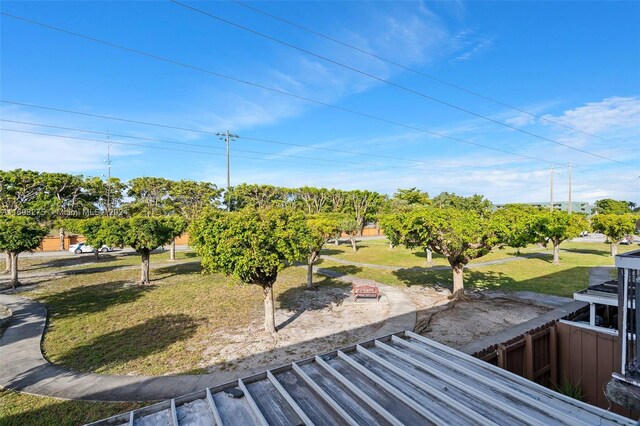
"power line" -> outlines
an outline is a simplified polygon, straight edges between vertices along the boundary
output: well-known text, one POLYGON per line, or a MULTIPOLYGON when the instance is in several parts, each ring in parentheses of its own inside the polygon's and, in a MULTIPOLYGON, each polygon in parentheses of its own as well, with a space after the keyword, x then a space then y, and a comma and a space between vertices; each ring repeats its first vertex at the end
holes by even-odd
POLYGON ((333 64, 407 92, 441 104, 460 111, 499 125, 545 141, 606 160, 629 166, 632 165, 613 159, 545 137, 521 128, 511 125, 440 99, 402 85, 327 57, 308 50, 295 45, 226 19, 206 11, 180 2, 176 0, 170 0, 171 2, 183 7, 199 13, 211 18, 238 28, 244 31, 249 32, 285 46, 299 51, 333 64))
MULTIPOLYGON (((118 142, 111 140, 111 144, 130 146, 170 151, 192 153, 209 155, 214 156, 224 156, 227 154, 218 154, 210 152, 172 148, 154 146, 124 142, 118 142)), ((28 134, 76 140, 106 143, 106 141, 100 139, 96 139, 79 137, 60 135, 49 133, 4 128, 0 128, 0 130, 5 131, 28 134)), ((298 162, 292 161, 268 159, 264 158, 234 155, 233 158, 240 158, 264 161, 270 161, 297 164, 301 164, 298 162)), ((332 163, 325 164, 318 164, 316 165, 335 167, 340 167, 332 163)))
MULTIPOLYGON (((114 145, 120 145, 154 149, 173 152, 182 152, 209 155, 219 157, 227 156, 224 154, 218 154, 211 152, 190 150, 188 149, 168 148, 159 146, 155 146, 110 140, 86 138, 82 137, 62 135, 58 135, 51 133, 37 132, 25 130, 11 129, 4 127, 0 127, 0 131, 29 134, 34 135, 46 136, 58 138, 82 141, 106 143, 114 145)), ((277 162, 301 165, 299 161, 290 161, 256 157, 251 157, 239 155, 232 155, 231 158, 240 158, 252 160, 277 162)), ((343 161, 338 164, 334 161, 330 160, 322 160, 329 161, 329 164, 309 163, 304 163, 307 164, 324 167, 328 166, 333 167, 342 167, 343 161)), ((352 164, 369 167, 376 166, 372 164, 350 162, 352 164)), ((518 170, 522 173, 530 173, 540 171, 538 168, 534 170, 518 170)), ((459 173, 457 171, 449 172, 439 170, 439 174, 459 173)), ((407 167, 395 166, 390 166, 390 168, 395 168, 407 170, 407 167)), ((279 155, 277 154, 266 154, 269 155, 279 155)), ((216 149, 214 146, 209 148, 216 149)))
MULTIPOLYGON (((118 117, 83 112, 34 104, 0 99, 0 102, 40 109, 92 117, 125 122, 159 127, 199 133, 216 136, 214 132, 200 130, 161 124, 118 117)), ((277 144, 308 148, 317 150, 332 151, 349 154, 363 155, 373 157, 377 157, 389 159, 396 159, 406 161, 417 162, 425 164, 430 164, 429 162, 405 159, 398 157, 394 157, 348 151, 320 147, 316 147, 300 144, 290 143, 271 140, 247 137, 239 137, 243 139, 258 141, 277 144)), ((471 144, 516 156, 522 157, 527 159, 544 162, 551 164, 552 161, 523 154, 516 153, 471 142, 465 141, 465 143, 471 144)), ((456 138, 442 135, 442 137, 458 140, 456 138)), ((435 160, 434 164, 447 164, 435 160)), ((405 126, 417 131, 422 129, 405 126)), ((119 135, 122 137, 128 137, 130 136, 119 135)))
MULTIPOLYGON (((198 147, 209 149, 224 150, 225 148, 202 144, 182 142, 171 140, 146 137, 136 136, 110 132, 106 132, 62 126, 41 123, 29 122, 7 119, 2 118, 0 121, 17 124, 51 128, 55 129, 120 137, 180 145, 198 147)), ((234 135, 236 138, 254 141, 260 141, 268 143, 289 145, 313 149, 318 149, 356 155, 368 156, 412 162, 425 165, 452 165, 452 163, 441 161, 423 161, 406 159, 398 157, 383 156, 352 151, 336 150, 328 148, 316 148, 311 146, 300 144, 295 144, 264 139, 246 137, 234 135)), ((334 159, 325 159, 313 157, 307 157, 288 154, 284 154, 240 149, 236 149, 237 152, 241 152, 271 156, 287 157, 315 161, 323 161, 335 163, 334 159)), ((341 163, 358 165, 377 166, 374 164, 339 160, 341 163)), ((485 167, 494 167, 491 165, 485 167)), ((152 123, 145 123, 150 125, 152 123)))
MULTIPOLYGON (((207 148, 205 149, 225 150, 225 148, 219 147, 213 147, 208 145, 182 142, 170 140, 136 136, 107 132, 103 132, 90 130, 44 124, 6 119, 0 119, 0 121, 26 125, 28 125, 80 132, 114 136, 141 140, 152 141, 171 144, 207 148)), ((335 163, 335 160, 301 156, 286 154, 282 154, 259 151, 237 149, 236 151, 240 152, 270 156, 286 157, 314 161, 318 161, 330 163, 335 163)), ((370 166, 376 166, 376 164, 347 161, 343 161, 339 161, 344 164, 348 164, 370 166)), ((148 145, 138 145, 147 147, 148 145)), ((91 141, 96 139, 87 139, 91 141)))
MULTIPOLYGON (((153 54, 108 42, 56 27, 4 12, 0 12, 2 15, 67 34, 126 51, 194 70, 258 88, 334 109, 378 121, 435 136, 507 154, 542 162, 551 163, 551 161, 490 146, 427 130, 419 127, 413 126, 365 113, 320 101, 310 98, 242 79, 226 75, 203 68, 170 59, 153 54)), ((17 102, 1 101, 9 103, 21 104, 17 102)), ((83 113, 83 115, 91 116, 93 114, 87 113, 83 113)), ((621 164, 634 167, 626 163, 618 162, 621 164)), ((145 122, 137 122, 141 125, 145 122)), ((204 134, 209 132, 200 131, 204 134)), ((617 162, 619 161, 607 159, 608 160, 617 162)), ((48 109, 56 110, 53 107, 48 109)), ((165 126, 171 128, 171 126, 165 126)))
POLYGON ((475 96, 530 116, 586 135, 605 140, 607 139, 600 136, 577 129, 573 127, 544 117, 514 106, 493 98, 444 80, 411 67, 402 64, 374 53, 319 32, 294 22, 270 13, 237 0, 230 0, 241 6, 284 23, 338 44, 395 66, 445 85, 475 96))

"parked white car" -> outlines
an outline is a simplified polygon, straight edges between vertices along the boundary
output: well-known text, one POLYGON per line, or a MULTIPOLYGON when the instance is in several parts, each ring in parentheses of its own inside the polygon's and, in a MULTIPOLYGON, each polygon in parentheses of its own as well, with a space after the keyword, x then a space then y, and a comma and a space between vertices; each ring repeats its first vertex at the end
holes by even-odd
MULTIPOLYGON (((84 243, 79 243, 77 244, 71 245, 69 248, 69 252, 72 252, 76 254, 87 253, 94 253, 96 250, 91 246, 84 243)), ((110 247, 104 245, 100 248, 100 252, 108 252, 114 250, 110 247)))

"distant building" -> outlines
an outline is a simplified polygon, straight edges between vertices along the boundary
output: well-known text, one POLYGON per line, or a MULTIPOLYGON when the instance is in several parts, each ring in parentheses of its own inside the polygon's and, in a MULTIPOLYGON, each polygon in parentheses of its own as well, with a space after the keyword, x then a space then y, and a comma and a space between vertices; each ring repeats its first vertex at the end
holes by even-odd
MULTIPOLYGON (((582 213, 590 215, 592 212, 593 207, 587 202, 581 202, 577 201, 572 203, 572 212, 578 213, 582 213)), ((569 203, 566 201, 558 201, 553 204, 555 210, 568 211, 569 203)), ((519 203, 536 207, 540 207, 545 209, 549 209, 549 202, 533 202, 531 203, 519 203)), ((513 203, 507 203, 503 204, 494 204, 494 211, 503 207, 507 204, 515 204, 513 203)))

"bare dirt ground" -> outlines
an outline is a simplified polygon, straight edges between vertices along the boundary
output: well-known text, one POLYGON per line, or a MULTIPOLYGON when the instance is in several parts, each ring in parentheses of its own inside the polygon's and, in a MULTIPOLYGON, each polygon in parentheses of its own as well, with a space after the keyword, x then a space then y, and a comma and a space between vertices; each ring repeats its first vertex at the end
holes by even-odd
POLYGON ((348 288, 333 288, 329 291, 306 291, 288 301, 285 305, 296 306, 295 310, 281 308, 276 311, 276 324, 280 324, 276 335, 263 332, 263 324, 259 320, 244 329, 237 329, 233 332, 223 331, 212 336, 214 342, 205 352, 206 362, 201 366, 209 373, 213 373, 255 369, 284 364, 349 345, 361 340, 381 327, 388 315, 388 302, 383 296, 378 303, 372 299, 353 302, 350 297, 348 288))
POLYGON ((509 328, 537 317, 552 309, 523 301, 518 301, 500 297, 486 297, 479 293, 467 295, 467 300, 452 303, 448 298, 451 294, 446 290, 437 290, 430 288, 411 288, 406 290, 416 305, 417 313, 416 332, 422 335, 454 348, 459 349, 481 338, 492 335, 509 328))

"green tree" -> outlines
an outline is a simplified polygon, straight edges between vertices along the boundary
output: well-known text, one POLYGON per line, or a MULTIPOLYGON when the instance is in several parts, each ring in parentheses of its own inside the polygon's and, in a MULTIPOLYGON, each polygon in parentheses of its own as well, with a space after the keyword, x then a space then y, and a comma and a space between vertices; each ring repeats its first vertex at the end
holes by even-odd
POLYGON ((404 219, 406 215, 402 213, 391 213, 380 216, 379 223, 384 232, 384 234, 389 241, 390 249, 401 244, 402 244, 404 232, 404 219))
POLYGON ((616 200, 608 198, 596 201, 594 205, 594 212, 598 214, 621 214, 630 213, 632 210, 631 205, 634 204, 627 201, 616 200))
POLYGON ((291 191, 285 188, 277 187, 270 185, 248 184, 244 183, 231 188, 224 193, 225 204, 230 207, 231 212, 247 208, 252 208, 283 207, 287 205, 291 199, 291 191))
POLYGON ((186 225, 186 221, 182 218, 178 216, 160 217, 153 217, 137 216, 127 219, 121 219, 124 223, 124 244, 133 248, 141 257, 141 276, 139 284, 144 285, 149 284, 150 254, 155 249, 168 243, 174 238, 184 232, 186 225))
POLYGON ((134 200, 126 206, 132 214, 148 216, 156 216, 164 214, 172 208, 168 202, 168 194, 171 181, 165 178, 151 177, 139 177, 130 180, 128 194, 134 200))
POLYGON ((124 199, 124 191, 128 186, 117 177, 112 177, 104 180, 98 177, 85 178, 84 186, 90 194, 95 203, 97 208, 101 211, 103 215, 108 217, 121 215, 118 209, 121 205, 124 199))
POLYGON ((268 332, 276 332, 273 297, 273 286, 277 278, 278 272, 294 262, 303 261, 308 248, 305 234, 307 230, 305 217, 299 212, 294 212, 284 209, 253 209, 249 208, 235 212, 222 212, 209 209, 192 224, 190 230, 190 243, 202 258, 203 269, 207 272, 220 272, 237 277, 242 283, 258 285, 263 289, 265 316, 264 328, 268 332))
POLYGON ((429 205, 431 201, 427 192, 418 189, 414 187, 407 189, 398 189, 392 198, 402 201, 409 205, 420 205, 424 206, 429 205))
POLYGON ((346 192, 346 211, 352 214, 357 224, 358 234, 361 235, 365 224, 372 219, 373 219, 385 201, 386 197, 376 192, 365 190, 354 190, 346 192))
POLYGON ((456 299, 464 297, 464 283, 463 272, 465 265, 471 261, 488 253, 497 241, 490 225, 490 219, 473 210, 462 210, 449 207, 443 208, 427 208, 405 213, 402 242, 409 248, 419 247, 425 249, 430 249, 444 256, 452 267, 453 277, 453 286, 452 297, 456 299))
POLYGON ((178 216, 162 217, 136 216, 130 218, 98 217, 68 221, 66 226, 74 232, 82 233, 87 243, 97 249, 103 245, 114 246, 131 246, 141 257, 141 274, 139 284, 144 285, 149 284, 150 254, 154 249, 168 243, 171 239, 183 232, 186 226, 184 219, 178 216))
POLYGON ((325 188, 318 188, 305 186, 294 190, 294 194, 299 205, 307 214, 317 214, 326 212, 331 208, 330 201, 330 191, 325 188))
POLYGON ((612 257, 616 255, 618 244, 626 237, 633 235, 636 231, 636 217, 630 214, 598 214, 591 217, 591 226, 594 231, 599 232, 607 236, 610 242, 611 254, 612 257))
POLYGON ((569 214, 564 211, 555 210, 553 211, 542 211, 537 214, 534 219, 533 229, 536 236, 536 241, 546 244, 549 240, 552 244, 554 253, 553 258, 553 264, 560 264, 559 251, 560 244, 565 240, 578 237, 582 231, 589 229, 589 224, 583 216, 578 214, 569 214))
MULTIPOLYGON (((171 212, 180 215, 188 224, 195 220, 199 213, 209 206, 219 207, 219 198, 224 190, 218 188, 215 184, 207 182, 200 182, 189 180, 173 181, 169 183, 167 205, 171 207, 171 212)), ((170 243, 170 260, 175 260, 175 236, 170 243)))
POLYGON ((444 208, 450 207, 451 208, 456 208, 462 210, 473 210, 483 216, 488 217, 492 211, 492 203, 481 195, 475 194, 469 197, 464 197, 457 195, 454 193, 443 192, 432 199, 432 203, 435 207, 444 208))
POLYGON ((357 252, 357 247, 355 237, 362 231, 355 219, 347 215, 341 214, 343 215, 338 215, 338 235, 343 233, 347 235, 352 248, 353 252, 357 252))
POLYGON ((330 215, 325 215, 320 214, 307 217, 307 232, 305 233, 307 248, 307 289, 313 289, 313 265, 319 260, 321 251, 325 243, 339 232, 339 225, 335 218, 330 215))
POLYGON ((492 214, 492 226, 498 241, 500 245, 506 245, 518 249, 526 247, 528 244, 536 243, 536 236, 534 229, 535 216, 541 210, 532 206, 524 204, 508 204, 492 214))
POLYGON ((19 215, 23 213, 21 210, 29 209, 32 203, 42 191, 42 187, 38 172, 28 170, 17 169, 6 171, 0 170, 0 209, 0 213, 8 215, 19 215))
POLYGON ((223 190, 212 183, 208 182, 199 182, 191 180, 181 180, 172 182, 169 186, 168 195, 170 197, 172 206, 176 213, 180 214, 189 222, 195 220, 200 212, 209 206, 220 207, 220 200, 223 190))
POLYGON ((0 251, 5 252, 10 260, 11 268, 11 272, 10 283, 14 289, 19 285, 18 274, 18 258, 19 254, 25 251, 31 251, 37 248, 48 231, 47 229, 41 226, 32 218, 29 217, 4 215, 0 217, 0 251))

